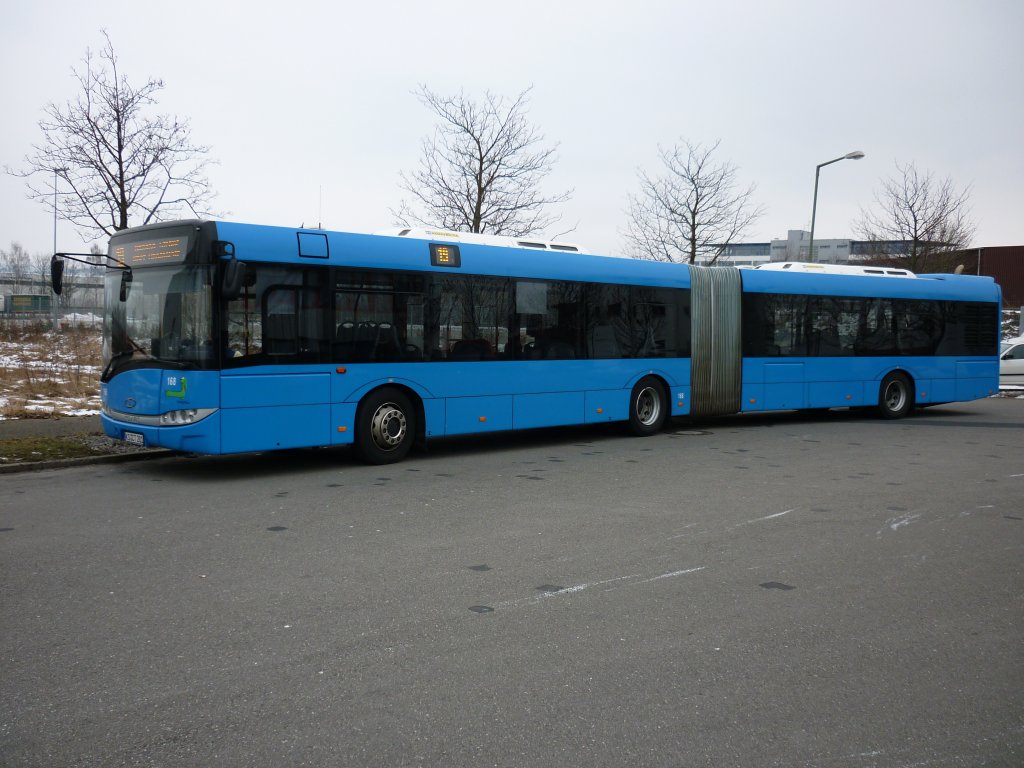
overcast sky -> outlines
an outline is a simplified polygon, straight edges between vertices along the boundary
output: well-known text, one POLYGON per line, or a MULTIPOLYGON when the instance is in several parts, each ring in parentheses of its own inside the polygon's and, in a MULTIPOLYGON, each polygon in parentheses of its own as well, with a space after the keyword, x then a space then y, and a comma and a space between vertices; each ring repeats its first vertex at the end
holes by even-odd
MULTIPOLYGON (((517 0, 513 2, 277 1, 177 3, 1 0, 0 61, 3 115, 0 125, 0 165, 18 167, 40 136, 37 123, 47 102, 64 103, 77 94, 70 68, 79 66, 87 48, 103 48, 102 28, 111 36, 123 72, 138 86, 151 76, 165 79, 158 109, 191 119, 193 139, 212 148, 215 204, 230 220, 368 232, 390 227, 400 198, 399 171, 413 169, 434 119, 412 93, 420 82, 441 93, 514 95, 532 84, 529 118, 559 150, 548 191, 575 190, 555 231, 577 227, 567 238, 602 253, 622 253, 627 194, 636 191, 636 169, 658 170, 657 146, 721 140, 718 157, 737 166, 740 182, 757 184, 755 198, 767 211, 745 240, 766 241, 810 225, 815 165, 857 149, 866 159, 837 163, 821 170, 816 238, 847 238, 861 207, 870 205, 879 181, 907 161, 971 189, 978 246, 1024 244, 1024 7, 1022 0, 917 0, 688 2, 517 0)), ((52 250, 52 214, 27 198, 24 181, 3 173, 0 177, 0 248, 16 240, 34 253, 52 250)), ((58 225, 58 249, 77 250, 84 244, 68 223, 58 225)))

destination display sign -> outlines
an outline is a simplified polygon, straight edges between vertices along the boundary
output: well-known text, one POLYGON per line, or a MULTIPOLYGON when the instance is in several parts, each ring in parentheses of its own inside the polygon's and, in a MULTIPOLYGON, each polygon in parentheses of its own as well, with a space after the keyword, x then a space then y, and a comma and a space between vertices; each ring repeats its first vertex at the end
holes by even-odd
POLYGON ((130 267, 147 265, 184 263, 188 250, 189 236, 167 237, 148 240, 144 240, 114 245, 112 256, 130 267))

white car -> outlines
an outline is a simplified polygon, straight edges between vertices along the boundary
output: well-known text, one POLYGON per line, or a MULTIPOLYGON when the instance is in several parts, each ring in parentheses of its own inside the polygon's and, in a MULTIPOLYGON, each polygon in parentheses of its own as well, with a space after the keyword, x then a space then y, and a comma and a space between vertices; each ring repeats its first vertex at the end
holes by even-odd
POLYGON ((1001 342, 1000 359, 1000 386, 1017 386, 1024 387, 1024 336, 1001 342))

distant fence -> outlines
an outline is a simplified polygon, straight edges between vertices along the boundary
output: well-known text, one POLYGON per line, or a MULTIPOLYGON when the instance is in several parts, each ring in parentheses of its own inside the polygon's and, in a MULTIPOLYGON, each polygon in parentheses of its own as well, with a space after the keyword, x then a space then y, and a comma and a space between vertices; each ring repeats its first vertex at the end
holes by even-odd
POLYGON ((103 301, 103 277, 96 275, 81 275, 65 280, 65 290, 59 298, 52 293, 49 279, 38 275, 27 278, 15 278, 9 273, 0 273, 0 317, 7 317, 25 314, 49 314, 51 310, 51 302, 56 302, 58 313, 74 313, 102 315, 103 301))

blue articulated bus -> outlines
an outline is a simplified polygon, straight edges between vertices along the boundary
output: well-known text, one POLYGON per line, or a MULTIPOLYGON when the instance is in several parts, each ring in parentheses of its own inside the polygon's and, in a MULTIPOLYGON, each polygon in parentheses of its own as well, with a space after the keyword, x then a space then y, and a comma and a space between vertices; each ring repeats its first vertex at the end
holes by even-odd
POLYGON ((790 264, 757 269, 699 267, 588 255, 569 245, 425 230, 369 235, 205 221, 181 221, 124 230, 110 240, 103 335, 102 420, 107 435, 133 443, 207 455, 350 444, 371 464, 398 461, 418 442, 434 437, 618 421, 640 436, 658 432, 670 416, 702 417, 779 409, 874 407, 886 418, 902 417, 916 406, 985 397, 998 390, 999 287, 988 277, 912 274, 898 270, 790 264))

